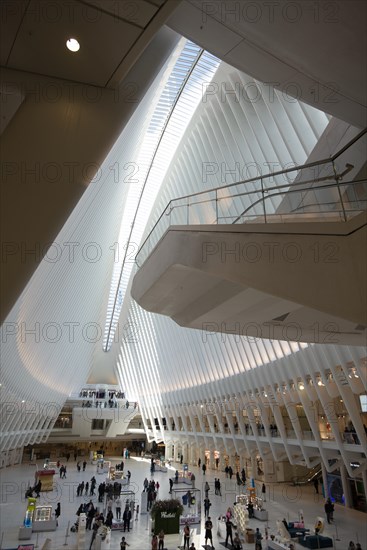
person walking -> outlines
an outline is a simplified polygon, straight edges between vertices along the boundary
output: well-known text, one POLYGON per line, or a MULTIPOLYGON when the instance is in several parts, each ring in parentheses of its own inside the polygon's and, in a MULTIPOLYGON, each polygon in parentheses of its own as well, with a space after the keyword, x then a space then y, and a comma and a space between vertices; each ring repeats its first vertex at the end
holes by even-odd
POLYGON ((61 507, 60 502, 58 502, 56 507, 55 512, 56 526, 58 526, 58 518, 60 517, 61 513, 61 507))
POLYGON ((315 494, 319 494, 319 485, 318 478, 316 477, 313 482, 315 491, 315 494))
POLYGON ((233 524, 230 519, 227 519, 226 522, 226 532, 225 547, 227 547, 228 541, 229 537, 230 538, 232 547, 234 545, 233 540, 233 534, 232 530, 233 524))
POLYGON ((186 522, 183 530, 184 538, 184 544, 183 549, 185 550, 187 544, 187 549, 189 550, 190 529, 188 522, 186 522))
POLYGON ((332 503, 330 498, 328 498, 324 506, 325 514, 326 512, 327 521, 329 524, 333 521, 333 517, 334 507, 333 503, 332 503))
POLYGON ((154 534, 152 538, 151 545, 151 550, 158 550, 158 539, 157 535, 154 534))
POLYGON ((85 511, 86 515, 86 530, 91 530, 92 528, 92 524, 95 517, 96 511, 94 507, 93 503, 90 502, 87 506, 87 510, 85 511))
POLYGON ((219 478, 218 477, 217 484, 217 493, 219 496, 223 496, 221 494, 221 483, 219 478))
POLYGON ((262 496, 263 502, 266 502, 266 487, 264 482, 262 485, 262 496))
POLYGON ((204 516, 207 517, 209 516, 209 511, 211 506, 211 502, 210 502, 209 498, 205 498, 204 501, 204 516))
POLYGON ((116 506, 116 519, 119 520, 121 519, 121 501, 120 497, 118 497, 115 502, 116 506))
POLYGON ((123 529, 125 533, 127 527, 128 533, 130 530, 130 526, 131 516, 132 516, 130 508, 127 506, 126 505, 123 515, 123 529))
POLYGON ((207 541, 209 538, 211 545, 212 549, 214 549, 212 537, 212 531, 213 525, 211 519, 211 517, 208 517, 205 523, 205 546, 207 545, 207 541))
POLYGON ((120 544, 120 550, 126 550, 126 547, 131 545, 129 545, 126 541, 125 538, 126 537, 122 537, 120 544))
POLYGON ((96 538, 99 527, 102 525, 102 521, 101 520, 96 518, 93 524, 92 531, 92 535, 90 543, 89 550, 91 550, 93 546, 94 542, 96 538))
POLYGON ((108 510, 105 522, 105 525, 111 529, 112 528, 113 518, 113 513, 111 509, 109 510, 108 510))
POLYGON ((165 534, 163 529, 159 532, 158 537, 158 550, 164 550, 164 538, 165 534))
POLYGON ((258 548, 260 550, 261 550, 261 542, 262 538, 263 538, 261 533, 259 529, 260 528, 256 528, 255 537, 255 549, 258 548))
POLYGON ((206 465, 207 464, 203 463, 202 468, 203 475, 205 475, 206 469, 206 465))
POLYGON ((40 479, 39 479, 37 483, 33 489, 36 494, 36 498, 38 498, 40 497, 40 493, 42 488, 42 483, 40 479))

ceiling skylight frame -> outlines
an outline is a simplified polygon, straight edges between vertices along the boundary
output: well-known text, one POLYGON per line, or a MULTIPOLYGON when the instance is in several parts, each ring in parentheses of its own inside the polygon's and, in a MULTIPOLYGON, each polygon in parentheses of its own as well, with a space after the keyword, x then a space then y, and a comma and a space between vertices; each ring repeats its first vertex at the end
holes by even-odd
POLYGON ((132 199, 135 203, 134 216, 130 215, 131 222, 129 236, 125 245, 125 252, 121 263, 115 263, 111 284, 103 343, 103 350, 108 351, 112 344, 133 266, 125 261, 130 244, 140 242, 145 229, 145 223, 138 219, 138 215, 144 216, 144 197, 151 195, 147 207, 151 207, 159 190, 160 185, 174 153, 185 130, 202 97, 202 89, 203 83, 211 80, 221 61, 187 40, 172 70, 160 97, 150 121, 140 150, 139 157, 141 165, 145 165, 146 173, 139 192, 135 188, 130 191, 132 199), (186 66, 186 74, 181 68, 186 66), (179 71, 175 70, 178 63, 179 71))

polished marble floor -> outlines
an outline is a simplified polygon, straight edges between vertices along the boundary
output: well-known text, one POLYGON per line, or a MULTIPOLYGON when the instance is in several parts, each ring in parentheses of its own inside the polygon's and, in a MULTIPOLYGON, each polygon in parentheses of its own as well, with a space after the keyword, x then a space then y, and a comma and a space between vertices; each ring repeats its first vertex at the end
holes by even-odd
MULTIPOLYGON (((90 497, 76 497, 76 487, 82 480, 89 481, 94 474, 98 484, 105 476, 97 475, 95 465, 88 464, 85 472, 77 472, 76 462, 71 459, 67 464, 67 476, 65 480, 55 476, 54 492, 41 493, 38 504, 50 504, 55 508, 57 503, 61 502, 61 514, 57 530, 52 532, 33 534, 31 541, 18 541, 19 528, 22 524, 26 506, 24 495, 29 483, 33 484, 35 470, 35 466, 27 463, 0 471, 1 489, 0 516, 1 550, 14 549, 20 544, 32 543, 37 548, 42 549, 46 539, 50 539, 49 550, 75 550, 77 546, 77 534, 70 532, 70 526, 76 521, 76 512, 81 502, 92 500, 98 505, 98 496, 90 497)), ((256 519, 249 520, 249 527, 254 528, 259 527, 264 536, 266 526, 270 535, 276 531, 276 520, 286 517, 289 521, 297 520, 301 509, 307 526, 313 528, 316 516, 324 516, 324 500, 322 495, 315 495, 313 486, 293 487, 287 484, 274 484, 268 486, 266 507, 269 515, 268 522, 262 522, 256 519)), ((210 511, 213 522, 213 544, 216 549, 223 547, 224 539, 219 536, 217 530, 217 518, 226 512, 228 506, 233 505, 238 489, 234 478, 230 480, 225 478, 225 474, 212 470, 207 470, 205 478, 195 466, 192 470, 196 476, 196 487, 201 490, 206 480, 212 486, 209 495, 212 505, 210 511), (219 476, 222 484, 222 496, 215 496, 214 491, 214 479, 219 476)), ((349 541, 360 542, 363 550, 367 548, 367 519, 366 514, 335 505, 334 524, 327 525, 323 534, 333 538, 335 550, 347 550, 349 541)), ((130 533, 124 533, 130 550, 150 550, 151 530, 149 514, 141 515, 137 521, 132 521, 133 528, 130 533)), ((151 479, 149 462, 133 457, 125 462, 125 471, 129 469, 132 474, 130 488, 136 494, 137 503, 140 500, 144 478, 151 479)), ((165 473, 156 471, 153 478, 160 483, 158 498, 169 498, 169 478, 175 473, 172 465, 172 471, 165 473)), ((191 542, 195 543, 196 550, 202 549, 204 542, 204 519, 202 514, 201 525, 194 526, 191 542)), ((165 548, 170 550, 176 549, 182 542, 182 534, 165 536, 165 548)), ((110 550, 119 550, 122 531, 112 532, 110 550)), ((90 549, 91 532, 87 531, 85 542, 85 550, 90 549)), ((114 463, 120 462, 122 458, 114 457, 106 457, 114 463)), ((244 543, 243 549, 254 548, 254 544, 244 543)), ((268 546, 263 539, 263 550, 268 546)), ((297 544, 297 550, 303 548, 297 544)), ((256 489, 260 491, 260 484, 256 489)))

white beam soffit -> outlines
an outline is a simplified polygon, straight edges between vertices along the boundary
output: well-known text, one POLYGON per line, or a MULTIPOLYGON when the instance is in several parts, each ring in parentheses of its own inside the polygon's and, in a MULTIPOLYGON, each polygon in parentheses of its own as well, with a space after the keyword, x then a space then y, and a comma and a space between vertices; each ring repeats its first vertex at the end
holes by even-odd
POLYGON ((149 216, 162 181, 188 124, 202 96, 202 84, 211 80, 220 62, 220 61, 191 42, 182 39, 167 64, 166 70, 152 105, 151 114, 145 120, 145 135, 136 148, 136 162, 130 163, 131 173, 127 181, 129 188, 125 203, 119 239, 116 245, 119 252, 116 256, 107 311, 106 324, 103 345, 103 350, 108 351, 111 347, 113 340, 134 262, 132 258, 135 254, 145 229, 146 220, 149 216))

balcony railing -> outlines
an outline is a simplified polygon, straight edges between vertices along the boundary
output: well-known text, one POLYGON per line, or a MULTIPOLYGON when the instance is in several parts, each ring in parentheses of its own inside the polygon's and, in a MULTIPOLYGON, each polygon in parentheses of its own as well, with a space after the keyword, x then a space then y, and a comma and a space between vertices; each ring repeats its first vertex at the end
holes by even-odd
POLYGON ((194 225, 207 224, 211 225, 222 224, 313 222, 317 221, 328 222, 345 222, 367 209, 367 180, 361 179, 345 179, 355 166, 347 161, 354 156, 354 148, 365 146, 366 128, 332 157, 315 162, 248 179, 229 185, 171 200, 137 252, 136 263, 140 268, 170 226, 194 225))

